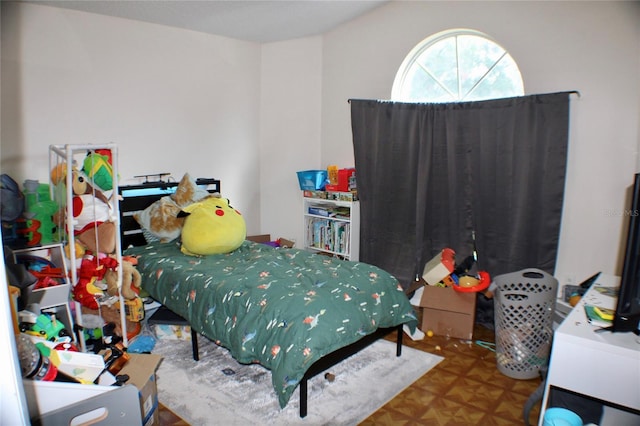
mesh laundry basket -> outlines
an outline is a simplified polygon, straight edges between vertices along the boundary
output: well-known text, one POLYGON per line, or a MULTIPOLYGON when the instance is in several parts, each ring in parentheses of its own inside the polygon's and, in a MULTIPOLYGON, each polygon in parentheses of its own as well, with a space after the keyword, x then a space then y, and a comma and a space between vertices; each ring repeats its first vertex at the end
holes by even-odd
POLYGON ((539 269, 526 269, 495 277, 496 289, 494 299, 496 351, 497 367, 500 372, 515 379, 531 379, 539 376, 540 369, 548 364, 553 329, 552 325, 558 282, 554 277, 539 269))

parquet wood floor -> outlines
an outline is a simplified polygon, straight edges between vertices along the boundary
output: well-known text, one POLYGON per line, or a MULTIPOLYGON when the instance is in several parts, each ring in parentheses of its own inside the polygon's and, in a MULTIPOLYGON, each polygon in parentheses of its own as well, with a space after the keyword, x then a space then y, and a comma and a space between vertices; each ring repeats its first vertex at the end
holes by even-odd
MULTIPOLYGON (((383 425, 427 425, 431 426, 478 425, 486 426, 523 425, 523 405, 541 382, 541 379, 523 380, 513 379, 500 373, 496 366, 495 352, 468 341, 440 336, 426 337, 421 341, 413 341, 405 336, 404 343, 408 346, 442 356, 444 360, 364 421, 360 426, 383 425)), ((474 330, 474 340, 494 343, 495 332, 477 324, 474 330)), ((539 401, 530 412, 529 421, 532 425, 537 424, 541 405, 539 401)), ((395 339, 395 333, 388 338, 395 339)))
MULTIPOLYGON (((443 356, 444 360, 389 402, 362 422, 360 426, 383 425, 408 425, 449 426, 460 425, 505 426, 520 425, 524 423, 522 413, 525 402, 540 383, 540 379, 520 380, 510 378, 497 371, 495 353, 472 342, 441 336, 426 337, 421 341, 413 341, 405 335, 404 342, 407 346, 443 356)), ((166 407, 160 405, 160 426, 190 426, 186 422, 178 417, 166 407)), ((474 340, 494 343, 494 332, 477 324, 474 331, 474 340)), ((539 401, 531 411, 529 421, 531 425, 537 424, 540 408, 539 401)), ((395 341, 395 334, 391 334, 387 338, 395 341)))

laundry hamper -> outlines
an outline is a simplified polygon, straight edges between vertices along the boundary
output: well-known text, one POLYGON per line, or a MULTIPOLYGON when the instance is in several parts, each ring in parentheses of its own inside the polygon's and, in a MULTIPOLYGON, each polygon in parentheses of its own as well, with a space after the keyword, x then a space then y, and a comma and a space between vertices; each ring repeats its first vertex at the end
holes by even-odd
POLYGON ((494 300, 494 310, 497 368, 502 374, 517 379, 530 379, 539 377, 541 368, 546 367, 548 363, 553 332, 553 318, 558 282, 554 277, 539 269, 525 269, 520 271, 497 276, 494 281, 496 286, 494 300))

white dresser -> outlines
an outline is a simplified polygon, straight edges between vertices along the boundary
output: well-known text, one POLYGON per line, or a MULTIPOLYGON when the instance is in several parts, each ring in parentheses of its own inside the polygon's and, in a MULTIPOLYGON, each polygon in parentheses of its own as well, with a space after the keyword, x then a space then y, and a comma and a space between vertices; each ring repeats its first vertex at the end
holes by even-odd
POLYGON ((598 291, 598 287, 618 287, 619 277, 602 274, 568 315, 555 332, 548 371, 539 424, 542 424, 549 397, 550 388, 555 387, 598 399, 606 405, 611 405, 619 408, 640 411, 640 337, 632 333, 613 333, 609 331, 596 331, 600 328, 589 323, 585 313, 584 304, 590 304, 615 309, 616 298, 604 294, 598 291))

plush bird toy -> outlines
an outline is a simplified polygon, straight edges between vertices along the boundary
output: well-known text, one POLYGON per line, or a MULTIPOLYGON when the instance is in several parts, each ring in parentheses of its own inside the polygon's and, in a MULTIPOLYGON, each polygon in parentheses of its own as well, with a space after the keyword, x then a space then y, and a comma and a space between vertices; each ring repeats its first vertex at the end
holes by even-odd
POLYGON ((230 205, 227 199, 215 197, 210 197, 183 208, 177 217, 185 217, 182 233, 182 242, 181 251, 188 255, 206 255, 228 253, 240 247, 246 237, 246 224, 242 215, 230 205))

